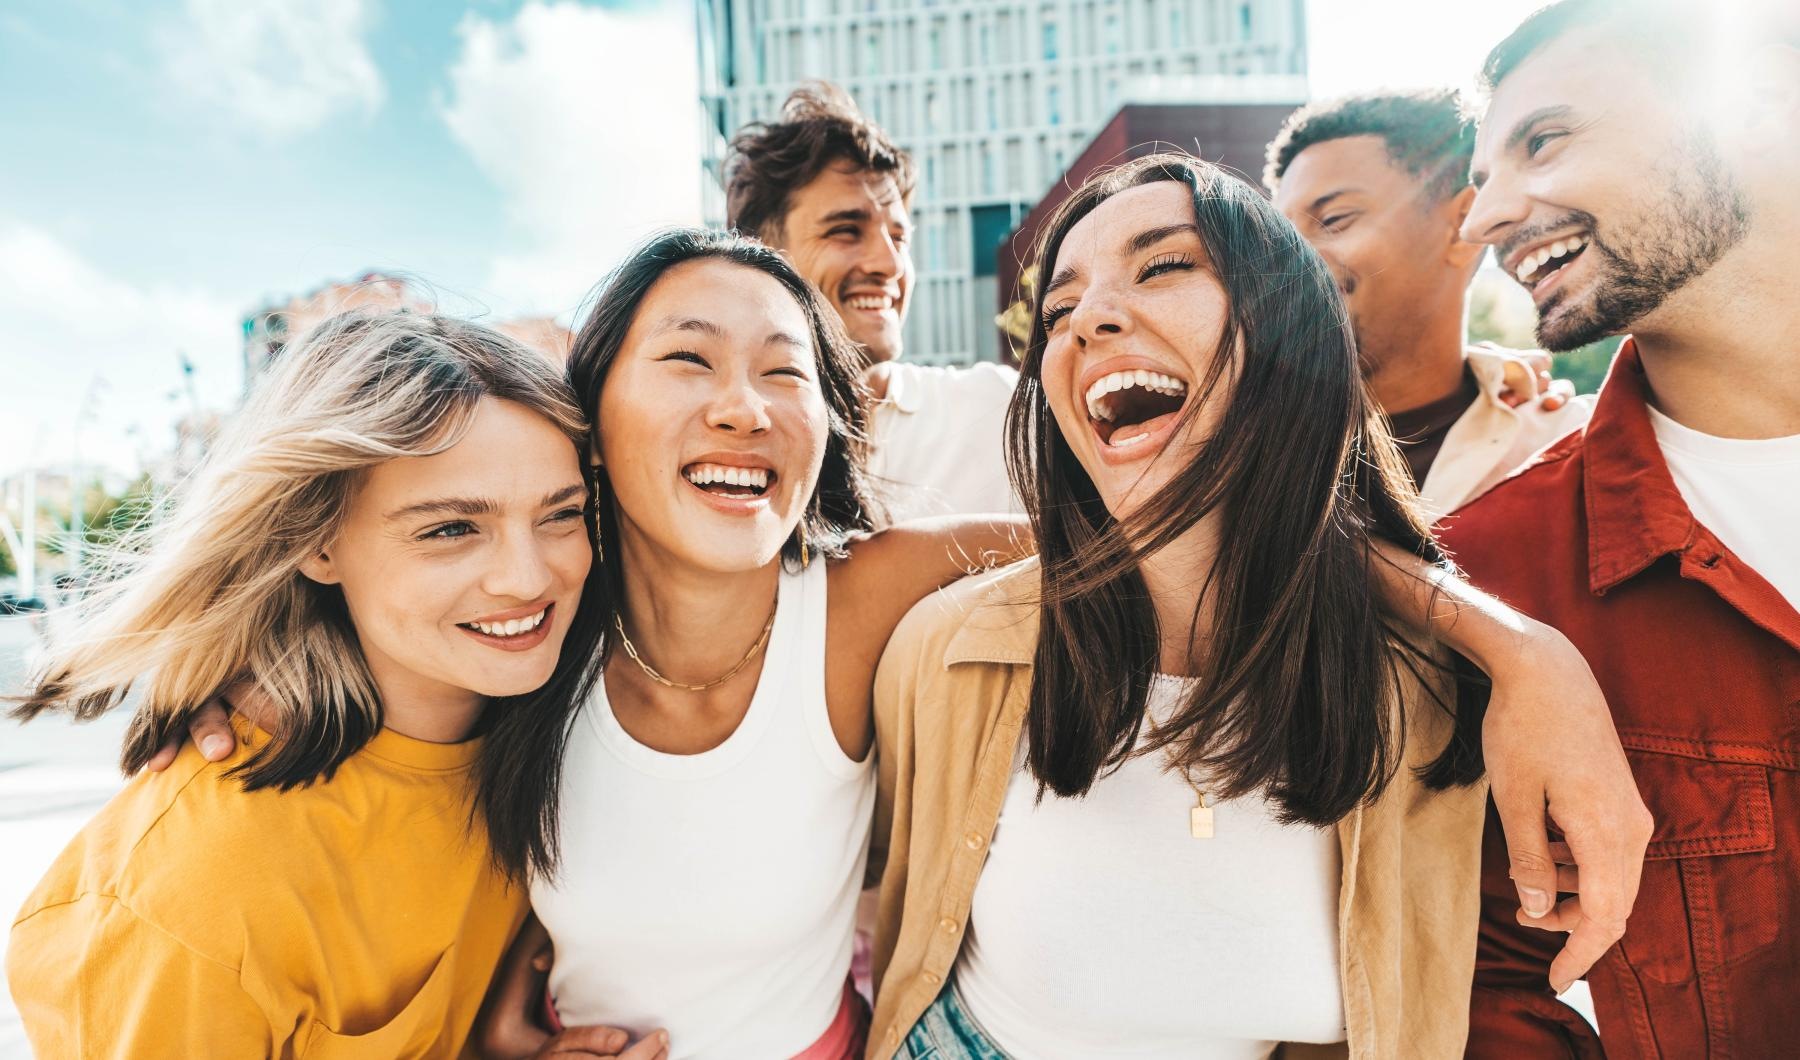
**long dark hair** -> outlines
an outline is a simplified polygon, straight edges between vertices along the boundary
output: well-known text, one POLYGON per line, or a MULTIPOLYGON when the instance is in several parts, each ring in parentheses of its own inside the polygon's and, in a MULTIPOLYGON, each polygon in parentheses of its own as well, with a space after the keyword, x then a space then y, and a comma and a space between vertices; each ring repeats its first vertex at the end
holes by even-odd
MULTIPOLYGON (((1220 523, 1218 554, 1203 584, 1211 622, 1191 631, 1206 643, 1195 692, 1143 745, 1208 774, 1212 793, 1225 799, 1264 789, 1284 820, 1330 825, 1385 788, 1400 763, 1405 719, 1391 710, 1405 665, 1421 676, 1434 663, 1409 641, 1373 583, 1374 540, 1381 537, 1433 562, 1448 565, 1428 531, 1400 456, 1361 383, 1351 328, 1329 269, 1294 229, 1252 187, 1201 160, 1166 153, 1144 157, 1091 179, 1063 204, 1047 227, 1035 260, 1050 270, 1069 231, 1101 203, 1130 188, 1167 180, 1187 186, 1202 241, 1230 306, 1209 379, 1198 381, 1186 417, 1215 395, 1225 402, 1216 427, 1165 487, 1120 526, 1068 446, 1047 404, 1040 371, 1047 340, 1042 289, 1008 420, 1008 467, 1036 531, 1041 558, 1040 630, 1027 719, 1029 767, 1043 790, 1077 796, 1134 753, 1144 722, 1149 680, 1157 662, 1160 631, 1138 563, 1211 515, 1220 523)), ((1472 781, 1481 768, 1471 741, 1479 713, 1458 711, 1458 733, 1425 777, 1435 785, 1472 781)))
MULTIPOLYGON (((882 518, 866 479, 866 408, 853 344, 811 285, 778 253, 746 236, 693 228, 678 228, 661 232, 638 247, 600 286, 598 298, 576 337, 567 368, 568 382, 592 421, 590 444, 597 450, 604 425, 598 421, 601 391, 645 297, 663 274, 685 262, 713 257, 762 272, 777 279, 793 296, 807 318, 828 416, 828 435, 819 478, 796 534, 783 546, 782 561, 790 566, 799 565, 802 537, 814 557, 842 559, 851 536, 872 530, 882 518)), ((541 875, 552 875, 556 865, 561 762, 578 703, 572 703, 561 716, 540 712, 505 730, 496 725, 488 737, 482 761, 485 786, 517 812, 540 814, 535 843, 523 851, 497 851, 506 857, 521 853, 541 875)), ((595 564, 581 608, 582 617, 610 629, 623 585, 622 548, 610 547, 595 564)), ((596 525, 603 541, 619 541, 613 492, 604 469, 583 460, 594 492, 596 525)), ((595 667, 603 667, 612 645, 609 640, 595 649, 595 667)))

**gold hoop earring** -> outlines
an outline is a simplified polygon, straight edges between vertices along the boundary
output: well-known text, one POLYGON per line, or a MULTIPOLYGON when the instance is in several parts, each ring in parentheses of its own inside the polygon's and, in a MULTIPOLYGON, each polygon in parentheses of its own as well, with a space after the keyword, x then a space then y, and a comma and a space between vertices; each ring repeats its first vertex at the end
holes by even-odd
POLYGON ((803 570, 808 567, 810 560, 809 549, 805 537, 802 535, 799 540, 800 548, 800 561, 803 570))

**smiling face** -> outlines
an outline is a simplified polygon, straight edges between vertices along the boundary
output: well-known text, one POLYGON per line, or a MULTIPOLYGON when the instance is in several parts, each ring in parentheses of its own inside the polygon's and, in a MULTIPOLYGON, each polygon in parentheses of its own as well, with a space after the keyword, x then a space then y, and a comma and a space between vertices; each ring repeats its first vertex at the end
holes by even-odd
POLYGON ((341 588, 356 635, 383 699, 423 703, 518 695, 538 689, 551 677, 593 556, 583 517, 586 495, 575 446, 553 423, 513 402, 483 397, 466 432, 453 446, 435 455, 390 459, 366 471, 351 500, 340 533, 324 554, 302 565, 306 576, 341 588))
POLYGON ((632 546, 642 545, 701 570, 736 573, 770 564, 797 527, 814 492, 827 444, 829 419, 808 319, 798 302, 777 279, 759 270, 712 257, 676 264, 656 280, 636 310, 626 337, 601 389, 597 420, 601 461, 612 487, 620 530, 632 546))
POLYGON ((1564 351, 1640 326, 1688 283, 1703 274, 1748 233, 1744 200, 1705 129, 1678 106, 1650 68, 1594 28, 1569 32, 1524 60, 1497 85, 1481 123, 1472 170, 1479 190, 1463 229, 1464 238, 1494 245, 1502 267, 1530 291, 1539 312, 1538 341, 1550 350, 1564 351))
POLYGON ((869 361, 876 363, 900 357, 903 345, 902 330, 914 277, 911 249, 912 221, 892 175, 853 167, 841 162, 827 167, 815 179, 792 193, 778 244, 798 271, 821 292, 841 318, 851 339, 860 345, 869 361))
POLYGON ((1428 175, 1414 174, 1395 161, 1384 138, 1376 135, 1358 135, 1311 144, 1292 158, 1274 193, 1274 204, 1327 261, 1348 306, 1365 370, 1376 371, 1392 353, 1412 346, 1421 314, 1462 314, 1463 297, 1479 254, 1456 237, 1462 196, 1431 194, 1428 175))
POLYGON ((1193 395, 1205 392, 1230 306, 1193 220, 1192 193, 1185 184, 1165 180, 1130 188, 1106 199, 1072 227, 1058 249, 1042 301, 1047 337, 1041 364, 1043 390, 1062 437, 1115 517, 1122 518, 1158 491, 1185 463, 1218 422, 1227 396, 1223 385, 1190 415, 1187 406, 1193 395))

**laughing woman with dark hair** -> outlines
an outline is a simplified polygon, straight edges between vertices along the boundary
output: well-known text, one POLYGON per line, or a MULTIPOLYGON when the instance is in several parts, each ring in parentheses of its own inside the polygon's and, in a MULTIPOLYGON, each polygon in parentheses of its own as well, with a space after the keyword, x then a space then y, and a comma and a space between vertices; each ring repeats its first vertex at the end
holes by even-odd
POLYGON ((1041 557, 965 583, 917 607, 895 634, 877 680, 877 724, 887 857, 877 941, 878 1003, 871 1056, 1264 1057, 1285 1043, 1345 1044, 1354 1057, 1459 1055, 1473 965, 1483 804, 1475 709, 1457 713, 1448 657, 1414 639, 1384 553, 1441 563, 1397 453, 1360 385, 1353 341, 1328 269, 1253 189, 1200 161, 1167 155, 1140 159, 1086 184, 1054 216, 1040 252, 1047 273, 1009 422, 1012 470, 1038 538, 1041 557))

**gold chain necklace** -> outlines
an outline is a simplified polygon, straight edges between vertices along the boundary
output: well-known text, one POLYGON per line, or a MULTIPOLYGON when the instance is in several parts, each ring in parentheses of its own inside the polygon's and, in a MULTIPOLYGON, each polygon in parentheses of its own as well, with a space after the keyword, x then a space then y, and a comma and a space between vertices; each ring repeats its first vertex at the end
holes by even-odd
MULTIPOLYGON (((1210 839, 1214 837, 1214 808, 1207 806, 1207 793, 1193 778, 1191 770, 1187 764, 1179 762, 1175 754, 1165 748, 1164 755, 1165 766, 1179 771, 1183 779, 1195 793, 1197 802, 1190 810, 1190 835, 1196 839, 1210 839)), ((1150 733, 1154 739, 1161 739, 1162 733, 1153 720, 1146 719, 1150 733)))
POLYGON ((765 645, 771 633, 777 607, 772 607, 767 621, 761 633, 745 655, 723 675, 711 681, 701 684, 690 684, 672 680, 662 675, 642 658, 623 627, 621 615, 615 611, 615 625, 626 653, 642 672, 654 681, 667 687, 693 692, 705 691, 723 684, 736 676, 765 645))

